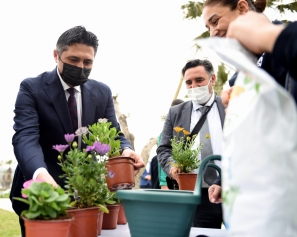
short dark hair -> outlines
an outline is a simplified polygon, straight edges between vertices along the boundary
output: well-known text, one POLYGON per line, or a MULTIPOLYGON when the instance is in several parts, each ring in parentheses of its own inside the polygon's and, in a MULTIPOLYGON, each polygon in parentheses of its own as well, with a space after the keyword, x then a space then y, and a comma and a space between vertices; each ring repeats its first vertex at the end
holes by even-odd
MULTIPOLYGON (((235 10, 237 6, 239 0, 206 0, 204 3, 203 7, 207 6, 211 6, 219 4, 222 6, 229 6, 231 10, 235 10)), ((261 13, 265 10, 267 3, 267 1, 265 0, 259 0, 255 1, 249 0, 245 0, 248 4, 250 10, 255 11, 261 13)))
POLYGON ((212 63, 208 60, 204 59, 206 60, 195 59, 193 60, 188 61, 184 67, 183 67, 182 71, 182 75, 184 76, 187 69, 199 66, 204 66, 204 67, 206 71, 209 75, 210 77, 213 73, 214 75, 214 71, 212 63))
POLYGON ((94 49, 95 54, 96 54, 98 46, 98 39, 96 35, 89 31, 86 31, 85 27, 81 26, 76 26, 64 32, 59 38, 56 45, 56 50, 59 56, 61 56, 62 52, 66 51, 68 48, 70 46, 77 43, 86 44, 84 45, 92 46, 94 49))

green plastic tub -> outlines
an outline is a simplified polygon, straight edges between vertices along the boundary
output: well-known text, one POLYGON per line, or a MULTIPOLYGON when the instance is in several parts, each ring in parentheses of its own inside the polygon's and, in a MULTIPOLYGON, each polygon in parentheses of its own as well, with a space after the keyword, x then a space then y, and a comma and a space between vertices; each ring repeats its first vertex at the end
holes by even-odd
POLYGON ((168 190, 152 189, 126 190, 119 190, 116 192, 116 196, 122 199, 125 213, 127 218, 131 236, 134 237, 162 237, 188 237, 191 228, 197 205, 200 204, 201 188, 203 170, 208 166, 215 167, 220 173, 220 168, 212 164, 206 164, 211 160, 220 160, 222 157, 213 155, 204 159, 200 167, 196 182, 195 191, 168 190))

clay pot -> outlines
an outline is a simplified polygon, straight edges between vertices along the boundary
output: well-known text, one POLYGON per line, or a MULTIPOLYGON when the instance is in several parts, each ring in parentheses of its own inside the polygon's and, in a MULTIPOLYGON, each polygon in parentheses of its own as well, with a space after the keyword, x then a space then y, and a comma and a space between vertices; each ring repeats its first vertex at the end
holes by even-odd
MULTIPOLYGON (((70 237, 80 237, 84 236, 93 237, 97 237, 98 227, 97 228, 99 215, 100 212, 98 207, 92 207, 90 208, 73 209, 69 209, 68 208, 67 213, 71 214, 74 218, 74 221, 70 229, 70 237)), ((43 237, 45 236, 41 235, 39 235, 43 237)))
POLYGON ((69 235, 71 224, 73 222, 74 218, 69 215, 65 218, 63 219, 51 220, 31 220, 24 217, 21 217, 24 221, 26 237, 41 237, 39 236, 46 237, 51 237, 55 236, 64 237, 68 237, 69 235))
POLYGON ((98 222, 97 227, 97 235, 101 235, 102 226, 103 220, 103 215, 104 213, 100 211, 99 214, 98 222))
POLYGON ((131 189, 135 186, 134 175, 134 159, 130 157, 119 156, 117 157, 113 157, 108 160, 106 165, 108 173, 108 175, 106 179, 107 184, 110 191, 114 191, 124 189, 131 189))
POLYGON ((197 174, 193 173, 179 173, 178 176, 177 181, 179 186, 179 190, 188 190, 193 191, 195 187, 197 176, 197 174))
POLYGON ((105 213, 103 214, 103 218, 102 229, 116 229, 117 225, 119 209, 120 209, 120 205, 119 204, 115 204, 113 205, 106 205, 106 206, 109 211, 109 213, 105 213))
POLYGON ((117 224, 120 225, 128 224, 127 223, 127 221, 123 206, 124 205, 120 204, 120 208, 119 211, 117 224))

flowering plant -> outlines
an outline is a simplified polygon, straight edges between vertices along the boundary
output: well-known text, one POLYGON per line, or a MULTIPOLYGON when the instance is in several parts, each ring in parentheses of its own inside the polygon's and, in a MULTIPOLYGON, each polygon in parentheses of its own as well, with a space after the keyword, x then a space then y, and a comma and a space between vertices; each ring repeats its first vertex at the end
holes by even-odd
POLYGON ((115 127, 111 127, 111 122, 104 118, 102 119, 98 119, 98 122, 93 124, 94 125, 89 125, 88 130, 88 134, 82 134, 82 138, 84 143, 90 146, 91 146, 96 142, 100 142, 104 144, 107 144, 110 148, 107 154, 108 157, 112 157, 120 155, 121 146, 118 137, 121 132, 122 131, 118 131, 115 127))
MULTIPOLYGON (((200 159, 199 161, 198 156, 202 149, 203 145, 201 142, 198 147, 194 148, 195 141, 196 135, 190 136, 190 132, 181 127, 174 127, 174 129, 177 133, 178 135, 173 137, 171 140, 172 154, 172 158, 175 162, 172 165, 176 167, 180 170, 181 173, 189 173, 193 171, 198 168, 199 168, 200 164, 200 159), (184 136, 179 135, 181 131, 182 132, 184 136)), ((207 133, 206 138, 207 138, 211 137, 207 133)))
MULTIPOLYGON (((65 187, 69 194, 73 196, 74 200, 70 205, 77 208, 84 208, 98 206, 102 212, 109 212, 105 205, 105 204, 110 202, 113 203, 111 195, 109 194, 106 182, 106 176, 108 175, 106 167, 106 162, 108 158, 106 155, 111 148, 106 144, 96 141, 88 146, 85 149, 81 150, 77 148, 77 142, 74 140, 75 134, 65 134, 65 139, 68 143, 68 145, 56 145, 52 147, 60 153, 58 157, 60 166, 61 166, 64 173, 61 177, 66 179, 66 183, 65 187), (70 149, 64 158, 64 152, 69 147, 70 149)), ((79 128, 76 133, 78 135, 86 134, 89 131, 85 128, 79 128)))
POLYGON ((66 211, 67 208, 71 206, 69 205, 70 201, 70 198, 61 187, 54 188, 51 184, 47 183, 42 180, 28 180, 23 185, 22 194, 22 198, 15 197, 14 199, 21 201, 29 205, 29 209, 22 212, 21 215, 29 219, 39 219, 44 220, 62 218, 67 216, 66 211))

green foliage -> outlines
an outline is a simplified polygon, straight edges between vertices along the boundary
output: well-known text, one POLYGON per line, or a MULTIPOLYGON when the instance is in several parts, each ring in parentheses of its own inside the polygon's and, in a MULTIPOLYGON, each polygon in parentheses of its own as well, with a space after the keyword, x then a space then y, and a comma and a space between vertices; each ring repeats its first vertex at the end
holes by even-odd
POLYGON ((88 154, 85 150, 81 151, 75 147, 69 151, 66 155, 66 159, 60 158, 59 163, 64 173, 61 177, 66 179, 65 181, 66 183, 65 188, 67 188, 68 193, 74 197, 74 201, 70 205, 77 208, 84 208, 98 206, 101 211, 108 212, 105 206, 105 202, 110 199, 106 182, 106 174, 107 176, 106 163, 107 157, 97 156, 94 151, 92 154, 88 154))
POLYGON ((111 127, 111 122, 107 122, 107 119, 99 119, 98 122, 88 127, 89 131, 88 135, 83 134, 82 138, 84 143, 88 145, 93 145, 95 141, 99 141, 102 143, 109 145, 111 149, 110 150, 107 154, 108 157, 111 157, 120 155, 121 146, 118 137, 121 132, 122 131, 117 131, 116 127, 111 127))
POLYGON ((193 148, 193 146, 195 142, 195 135, 192 137, 188 136, 190 133, 184 129, 180 127, 176 127, 173 129, 177 132, 177 136, 174 136, 171 140, 172 154, 172 158, 175 162, 176 163, 171 164, 181 170, 179 171, 182 173, 189 173, 193 171, 195 169, 199 168, 200 162, 198 158, 198 154, 201 152, 203 144, 200 144, 197 148, 193 148), (180 136, 179 133, 183 132, 184 136, 180 136))
POLYGON ((227 74, 226 69, 224 63, 221 63, 218 67, 217 76, 216 85, 215 83, 214 89, 215 93, 219 95, 220 95, 221 92, 223 88, 223 86, 227 80, 228 79, 228 75, 229 71, 227 74))
POLYGON ((297 12, 297 3, 295 0, 294 2, 287 4, 281 4, 276 7, 280 12, 280 13, 284 13, 286 9, 287 10, 288 10, 292 12, 297 12))
POLYGON ((29 219, 43 219, 41 220, 55 219, 59 216, 65 216, 66 212, 65 210, 69 207, 70 199, 69 197, 61 187, 54 188, 51 184, 44 182, 38 182, 36 181, 31 183, 29 187, 22 189, 22 194, 27 196, 27 198, 19 198, 15 197, 14 199, 21 201, 29 205, 29 209, 23 211, 21 215, 29 219))
POLYGON ((202 15, 202 11, 203 3, 201 2, 197 2, 189 1, 188 4, 182 5, 181 8, 182 9, 184 13, 184 17, 188 19, 194 19, 201 16, 202 15))

